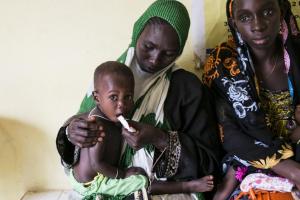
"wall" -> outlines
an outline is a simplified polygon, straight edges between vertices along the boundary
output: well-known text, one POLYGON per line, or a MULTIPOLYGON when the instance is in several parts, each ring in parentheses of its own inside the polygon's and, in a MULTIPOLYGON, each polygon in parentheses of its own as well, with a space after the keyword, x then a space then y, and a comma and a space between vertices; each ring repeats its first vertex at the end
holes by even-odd
MULTIPOLYGON (((0 89, 1 93, 0 122, 0 199, 11 200, 17 200, 27 191, 58 189, 68 189, 69 185, 63 172, 55 145, 56 134, 63 121, 76 112, 92 77, 93 69, 101 63, 108 60, 115 60, 125 49, 130 41, 132 27, 134 22, 153 0, 13 0, 0 0, 0 89)), ((191 14, 198 14, 193 20, 194 25, 193 34, 194 47, 201 44, 194 50, 206 52, 206 48, 212 48, 227 37, 227 29, 225 21, 225 0, 179 0, 185 4, 191 14), (192 2, 194 8, 199 8, 199 4, 205 7, 198 12, 191 13, 192 2)), ((190 33, 184 52, 177 62, 187 69, 199 75, 199 71, 194 70, 195 65, 190 33)), ((291 0, 293 10, 300 26, 300 5, 298 1, 291 0)))
MULTIPOLYGON (((75 113, 92 77, 93 70, 98 64, 107 60, 114 60, 124 51, 130 41, 131 31, 133 23, 142 12, 152 1, 148 0, 85 0, 12 0, 8 1, 0 0, 0 64, 1 70, 0 87, 1 95, 0 118, 0 199, 11 200, 19 199, 27 190, 40 190, 70 188, 62 169, 55 145, 55 138, 59 127, 67 117, 75 113)), ((190 40, 179 62, 193 71, 193 58, 190 40)), ((181 1, 190 9, 190 0, 181 1)))

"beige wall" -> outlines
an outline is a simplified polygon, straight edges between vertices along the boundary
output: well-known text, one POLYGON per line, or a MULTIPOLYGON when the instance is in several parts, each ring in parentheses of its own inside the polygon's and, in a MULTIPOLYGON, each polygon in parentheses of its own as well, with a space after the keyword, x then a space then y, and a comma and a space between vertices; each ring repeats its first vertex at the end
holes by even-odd
MULTIPOLYGON (((55 145, 55 139, 58 128, 66 118, 76 112, 80 102, 91 80, 93 70, 98 64, 107 60, 114 60, 124 51, 130 41, 130 36, 133 23, 142 12, 152 1, 147 0, 17 0, 0 0, 0 65, 1 69, 0 88, 1 93, 0 124, 0 199, 15 200, 20 198, 27 190, 40 190, 64 188, 70 188, 62 169, 55 145)), ((192 52, 190 41, 188 41, 184 54, 178 63, 193 69, 192 52)), ((190 0, 181 1, 190 9, 190 0)))

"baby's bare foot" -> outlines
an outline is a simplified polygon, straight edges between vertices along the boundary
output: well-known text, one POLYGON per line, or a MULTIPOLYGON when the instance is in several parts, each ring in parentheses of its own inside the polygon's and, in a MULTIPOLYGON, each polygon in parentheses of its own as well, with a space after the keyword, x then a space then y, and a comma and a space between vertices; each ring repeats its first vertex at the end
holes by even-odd
POLYGON ((213 180, 213 176, 211 175, 207 176, 206 176, 199 179, 193 180, 192 180, 188 182, 190 190, 192 191, 190 192, 204 192, 211 191, 213 189, 214 185, 213 180))

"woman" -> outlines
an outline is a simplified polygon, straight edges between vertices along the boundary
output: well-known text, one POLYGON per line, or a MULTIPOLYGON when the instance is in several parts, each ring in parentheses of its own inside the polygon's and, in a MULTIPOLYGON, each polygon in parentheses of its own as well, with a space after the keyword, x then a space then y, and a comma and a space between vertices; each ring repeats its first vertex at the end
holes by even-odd
MULTIPOLYGON (((154 2, 136 22, 133 29, 132 41, 129 47, 118 60, 130 67, 133 72, 136 84, 135 93, 135 108, 130 125, 136 129, 137 133, 132 134, 123 129, 123 135, 127 143, 121 159, 120 165, 124 167, 133 166, 142 167, 149 175, 151 184, 147 191, 151 194, 190 193, 194 192, 211 190, 213 186, 213 177, 204 175, 216 175, 218 167, 219 144, 212 111, 207 96, 206 91, 196 76, 178 67, 175 62, 182 52, 188 35, 190 21, 187 10, 180 2, 172 0, 159 0, 154 2)), ((57 139, 57 147, 66 168, 77 162, 77 155, 80 147, 86 147, 94 145, 97 141, 99 136, 99 128, 103 132, 102 127, 98 127, 92 120, 88 121, 84 114, 72 118, 60 129, 57 139), (66 128, 68 133, 68 140, 66 136, 66 128)), ((88 112, 94 105, 90 90, 81 105, 79 113, 88 112)), ((192 195, 177 196, 180 200, 185 196, 192 199, 192 195)), ((169 198, 174 199, 174 195, 169 198)))
POLYGON ((300 121, 296 122, 294 114, 296 106, 300 104, 300 40, 300 35, 288 0, 227 0, 227 11, 228 23, 233 36, 228 42, 221 45, 215 49, 205 65, 204 81, 212 90, 216 99, 218 119, 221 127, 223 147, 228 153, 224 160, 230 166, 224 179, 227 184, 222 184, 218 190, 215 199, 226 199, 239 182, 247 174, 258 171, 273 172, 289 179, 295 184, 296 188, 300 189, 300 164, 292 160, 294 153, 290 143, 299 146, 300 133, 298 128, 300 121))

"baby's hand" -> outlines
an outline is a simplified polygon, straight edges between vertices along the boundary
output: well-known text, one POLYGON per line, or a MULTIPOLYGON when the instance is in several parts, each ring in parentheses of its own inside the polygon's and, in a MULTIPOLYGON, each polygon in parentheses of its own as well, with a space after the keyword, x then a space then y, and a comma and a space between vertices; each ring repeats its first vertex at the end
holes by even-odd
POLYGON ((125 178, 130 176, 133 175, 142 175, 147 176, 147 175, 144 169, 143 169, 139 167, 129 167, 131 168, 127 168, 125 172, 125 178))

